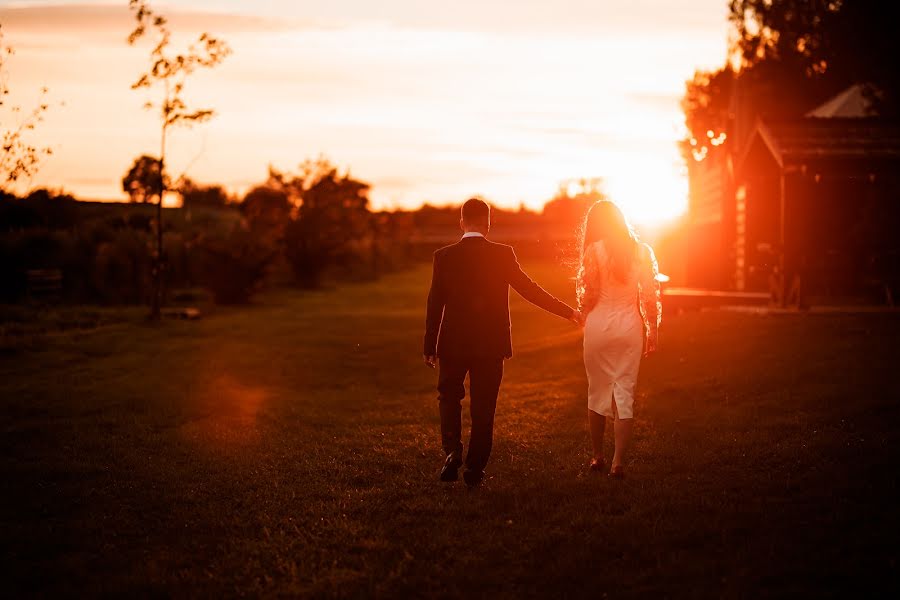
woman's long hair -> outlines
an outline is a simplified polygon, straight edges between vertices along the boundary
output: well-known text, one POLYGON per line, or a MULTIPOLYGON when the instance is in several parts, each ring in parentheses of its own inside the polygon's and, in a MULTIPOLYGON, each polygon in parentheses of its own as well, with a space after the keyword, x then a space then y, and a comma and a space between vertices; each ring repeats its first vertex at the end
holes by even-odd
POLYGON ((579 262, 578 281, 579 296, 583 295, 586 272, 586 260, 593 244, 599 241, 603 242, 608 256, 611 275, 624 283, 633 267, 638 247, 638 239, 622 212, 615 203, 607 200, 600 200, 593 204, 586 215, 582 229, 581 258, 579 262))

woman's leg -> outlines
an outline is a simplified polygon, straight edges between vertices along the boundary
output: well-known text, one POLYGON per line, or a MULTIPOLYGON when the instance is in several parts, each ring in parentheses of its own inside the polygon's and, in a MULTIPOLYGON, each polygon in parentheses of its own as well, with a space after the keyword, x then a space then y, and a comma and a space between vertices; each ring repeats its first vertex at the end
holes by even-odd
POLYGON ((603 458, 603 445, 606 421, 606 417, 589 409, 589 424, 591 436, 593 453, 593 458, 599 461, 603 458))
POLYGON ((614 425, 614 438, 615 442, 614 455, 611 464, 611 470, 623 465, 625 456, 631 437, 633 419, 629 418, 625 419, 619 418, 618 408, 615 401, 613 401, 614 425))
POLYGON ((629 445, 632 433, 632 427, 633 419, 621 419, 617 417, 614 423, 614 430, 615 446, 614 455, 612 460, 611 467, 614 468, 622 465, 629 445))

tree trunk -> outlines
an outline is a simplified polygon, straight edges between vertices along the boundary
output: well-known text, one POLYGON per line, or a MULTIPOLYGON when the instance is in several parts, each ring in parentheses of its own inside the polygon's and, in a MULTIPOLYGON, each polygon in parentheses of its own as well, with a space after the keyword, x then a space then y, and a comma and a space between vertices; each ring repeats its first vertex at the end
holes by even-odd
POLYGON ((163 300, 163 273, 164 269, 163 248, 163 235, 162 208, 164 195, 166 187, 164 178, 165 150, 167 126, 164 122, 161 138, 161 149, 159 163, 159 182, 156 227, 156 249, 153 264, 153 285, 150 320, 157 320, 161 319, 161 311, 163 300))

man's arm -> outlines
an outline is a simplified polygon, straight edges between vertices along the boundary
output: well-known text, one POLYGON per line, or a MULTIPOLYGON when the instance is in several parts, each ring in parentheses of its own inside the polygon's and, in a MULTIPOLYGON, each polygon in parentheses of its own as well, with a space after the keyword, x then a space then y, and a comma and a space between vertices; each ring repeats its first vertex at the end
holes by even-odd
POLYGON ((510 247, 511 262, 510 273, 508 282, 524 299, 545 310, 568 320, 574 320, 579 317, 575 310, 546 291, 530 278, 521 268, 515 255, 514 250, 510 247))
POLYGON ((431 285, 427 300, 424 345, 423 354, 427 365, 434 367, 438 335, 446 302, 445 292, 440 273, 438 254, 435 253, 433 261, 433 272, 431 285))

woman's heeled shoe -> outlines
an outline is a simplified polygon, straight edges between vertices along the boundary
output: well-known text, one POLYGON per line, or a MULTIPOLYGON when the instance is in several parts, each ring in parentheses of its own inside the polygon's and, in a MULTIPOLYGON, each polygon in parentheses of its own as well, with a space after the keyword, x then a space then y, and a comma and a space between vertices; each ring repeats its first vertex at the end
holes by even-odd
POLYGON ((590 471, 595 472, 601 472, 605 470, 605 459, 602 457, 598 458, 592 458, 590 462, 589 467, 590 471))
POLYGON ((624 479, 625 475, 624 468, 622 465, 619 465, 612 467, 608 475, 611 479, 620 479, 618 480, 624 479))

